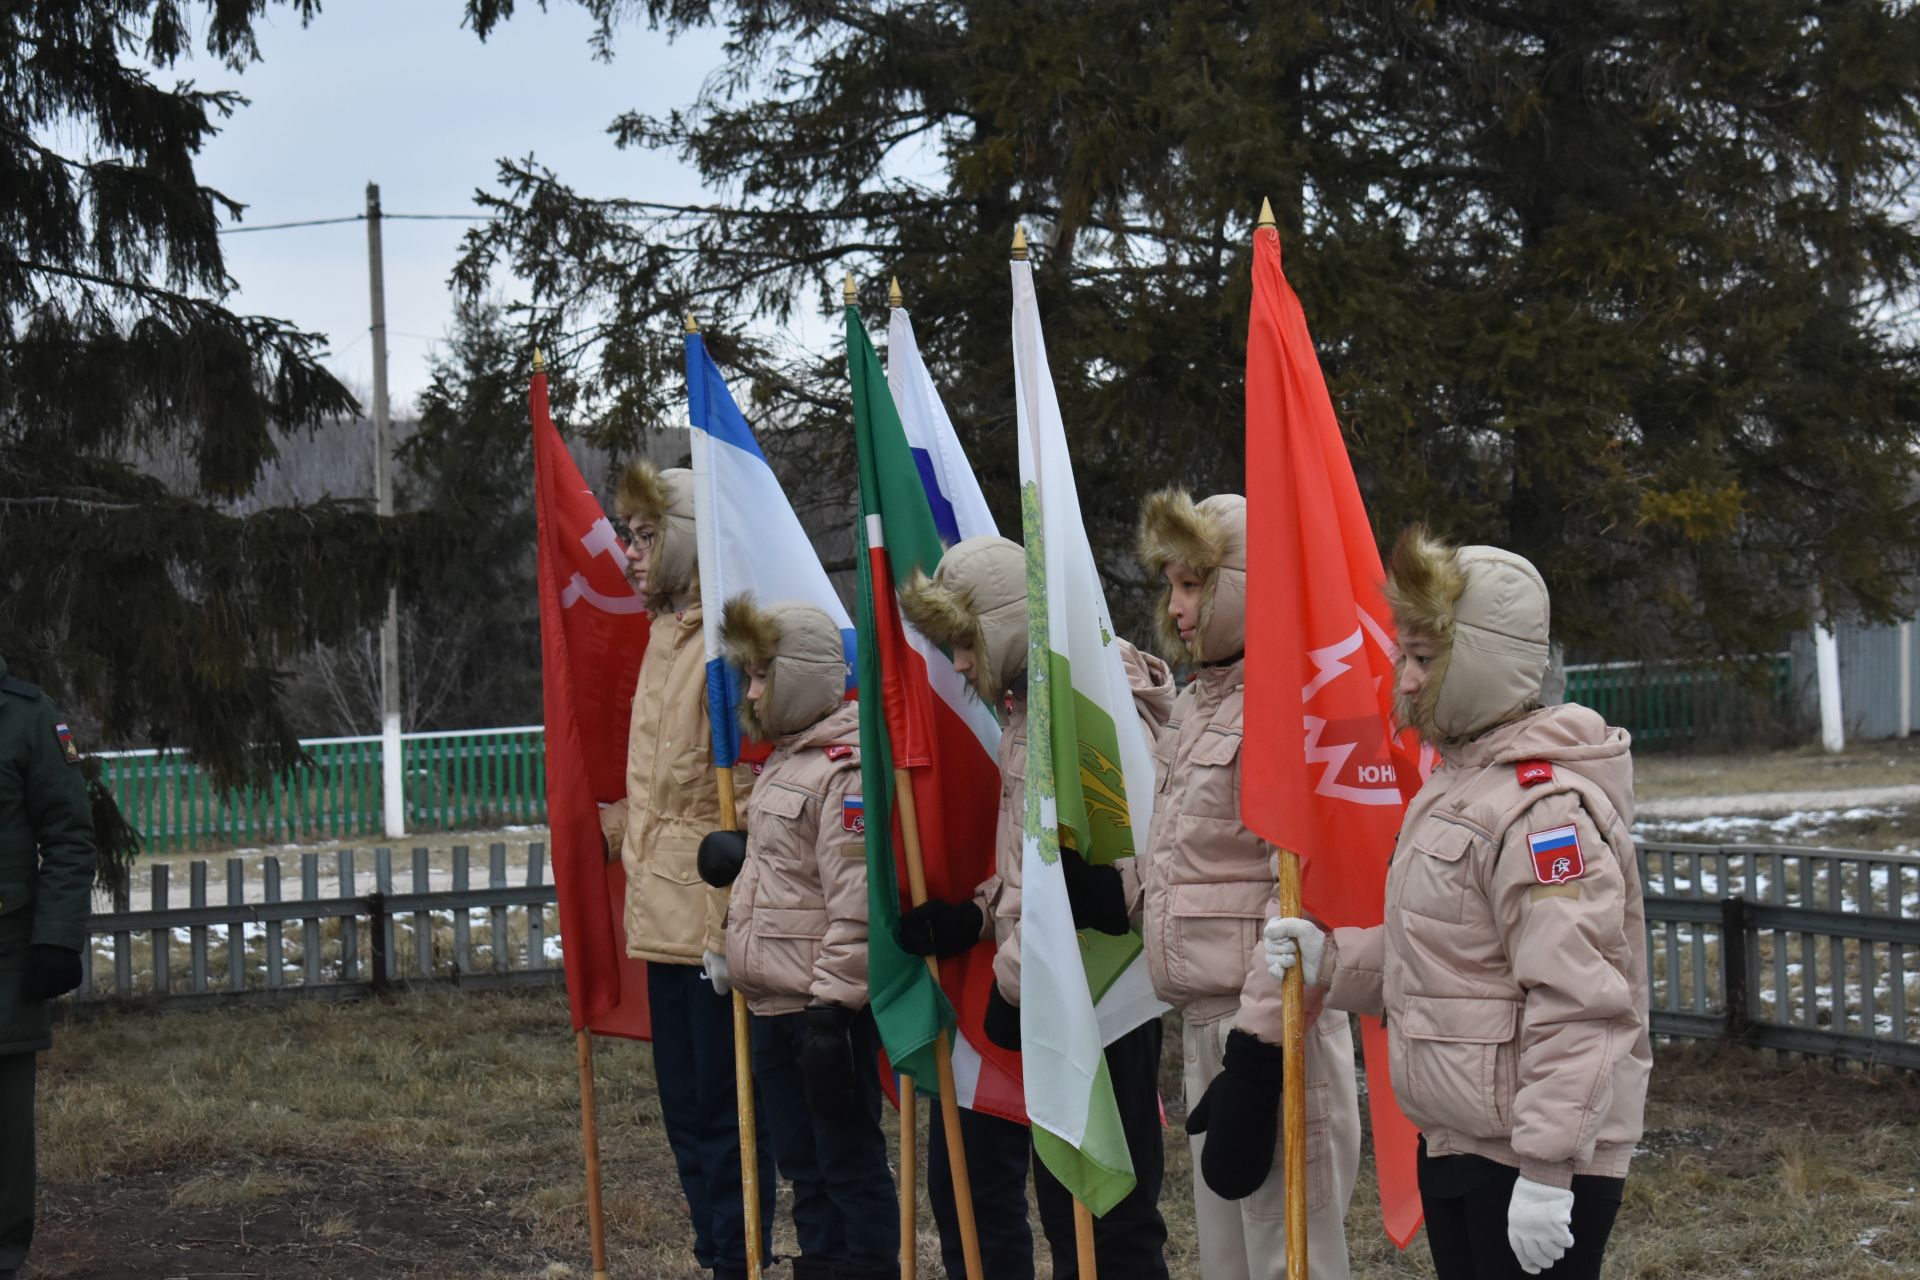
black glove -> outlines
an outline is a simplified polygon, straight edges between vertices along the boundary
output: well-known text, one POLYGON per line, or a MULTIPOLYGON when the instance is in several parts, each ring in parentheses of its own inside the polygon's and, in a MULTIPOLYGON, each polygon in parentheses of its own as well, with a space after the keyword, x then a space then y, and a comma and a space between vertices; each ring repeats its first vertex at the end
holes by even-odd
POLYGON ((1222 1068, 1185 1121, 1188 1135, 1205 1135, 1200 1164, 1205 1183, 1221 1198, 1238 1201, 1252 1194, 1266 1181, 1274 1162, 1283 1078, 1282 1049, 1237 1029, 1230 1031, 1224 1050, 1222 1068), (1218 1124, 1210 1125, 1212 1110, 1219 1110, 1218 1124))
POLYGON ((1121 873, 1112 865, 1092 866, 1075 849, 1062 845, 1061 850, 1063 876, 1074 925, 1078 929, 1090 929, 1113 935, 1123 935, 1131 931, 1131 925, 1121 873))
POLYGON ((893 929, 896 944, 910 954, 922 956, 931 955, 944 958, 964 954, 981 940, 985 919, 979 907, 972 902, 958 903, 931 899, 903 913, 893 929))
POLYGON ((857 1083, 857 1066, 850 1032, 857 1011, 829 1004, 812 1004, 805 1009, 806 1026, 801 1058, 807 1104, 817 1118, 833 1125, 848 1125, 859 1119, 860 1099, 857 1083))
POLYGON ((745 832, 734 830, 719 830, 708 833, 702 840, 697 851, 697 869, 702 880, 714 888, 725 888, 731 885, 738 876, 746 858, 747 839, 745 832))
POLYGON ((996 981, 991 987, 987 1007, 984 1017, 984 1030, 989 1040, 997 1046, 1010 1052, 1020 1052, 1022 1047, 1020 1010, 1003 996, 996 981))
POLYGON ((29 949, 21 991, 21 998, 31 1001, 50 1000, 78 988, 82 980, 81 954, 66 947, 49 944, 34 944, 29 949))

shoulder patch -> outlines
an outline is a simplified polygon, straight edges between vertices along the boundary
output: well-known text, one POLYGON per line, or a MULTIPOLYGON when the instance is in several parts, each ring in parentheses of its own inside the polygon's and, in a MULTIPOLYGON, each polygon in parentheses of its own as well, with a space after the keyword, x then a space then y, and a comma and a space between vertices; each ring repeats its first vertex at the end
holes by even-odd
POLYGON ((31 700, 39 699, 43 692, 40 686, 15 676, 0 677, 0 691, 31 700))
POLYGON ((838 762, 850 758, 854 753, 856 748, 848 744, 831 744, 822 748, 826 756, 830 761, 838 762))
POLYGON ((1553 765, 1545 761, 1526 761, 1515 764, 1516 779, 1522 788, 1528 788, 1552 781, 1554 777, 1553 765))
POLYGON ((70 764, 77 764, 80 759, 80 754, 76 746, 69 726, 65 723, 57 723, 54 727, 55 736, 66 762, 70 764))
POLYGON ((1577 879, 1584 873, 1584 860, 1575 823, 1569 823, 1546 830, 1528 833, 1527 841, 1537 882, 1544 885, 1558 884, 1577 879))
POLYGON ((863 797, 859 794, 848 794, 843 801, 841 819, 842 831, 864 836, 865 828, 863 797))

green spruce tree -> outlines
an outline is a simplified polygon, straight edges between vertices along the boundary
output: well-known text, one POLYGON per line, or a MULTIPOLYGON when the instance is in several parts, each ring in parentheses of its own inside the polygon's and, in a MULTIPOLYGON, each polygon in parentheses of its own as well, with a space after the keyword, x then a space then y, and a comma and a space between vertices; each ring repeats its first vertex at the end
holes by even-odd
MULTIPOLYGON (((1127 550, 1138 495, 1172 478, 1204 490, 1239 487, 1249 228, 1263 194, 1275 200, 1290 279, 1301 294, 1381 538, 1420 518, 1456 537, 1511 545, 1539 562, 1555 592, 1557 630, 1575 655, 1613 657, 1769 651, 1816 610, 1884 617, 1920 566, 1915 457, 1920 444, 1920 361, 1910 321, 1920 250, 1911 201, 1920 119, 1920 10, 1863 0, 1520 0, 1247 4, 1221 0, 971 0, 892 6, 793 0, 580 0, 600 22, 599 52, 616 57, 623 24, 727 26, 727 59, 696 102, 662 117, 624 116, 612 125, 623 144, 679 154, 725 195, 711 208, 587 198, 532 158, 505 162, 487 204, 501 219, 472 233, 460 281, 477 292, 505 269, 533 285, 523 325, 574 362, 573 387, 619 445, 668 420, 676 396, 679 315, 691 306, 721 335, 760 334, 726 352, 767 413, 812 450, 809 475, 847 464, 839 356, 765 338, 798 314, 832 312, 842 271, 856 273, 877 324, 886 277, 896 272, 990 499, 1008 516, 1014 468, 1005 258, 1016 220, 1034 241, 1051 355, 1097 552, 1115 587, 1140 588, 1127 550)), ((469 22, 481 37, 513 12, 512 0, 468 0, 469 22)))
MULTIPOLYGON (((367 506, 331 502, 234 514, 234 506, 285 442, 356 405, 318 361, 325 339, 278 320, 236 314, 221 301, 231 291, 217 230, 244 206, 198 181, 194 158, 222 120, 243 104, 235 93, 157 82, 187 50, 197 20, 208 52, 237 72, 258 58, 253 26, 276 6, 267 0, 52 0, 0 6, 0 316, 0 653, 111 742, 184 746, 230 785, 292 762, 299 750, 280 697, 287 667, 315 644, 345 636, 384 608, 387 587, 420 534, 405 521, 378 521, 367 506), (183 462, 189 483, 170 487, 155 477, 183 462)), ((320 9, 316 0, 281 0, 304 23, 320 9)))

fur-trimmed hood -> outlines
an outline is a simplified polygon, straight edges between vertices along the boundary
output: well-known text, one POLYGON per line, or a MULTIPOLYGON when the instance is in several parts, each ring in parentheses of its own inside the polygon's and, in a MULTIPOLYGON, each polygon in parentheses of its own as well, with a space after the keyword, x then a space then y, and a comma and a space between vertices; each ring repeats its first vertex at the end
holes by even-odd
POLYGON ((802 602, 783 602, 761 607, 746 593, 730 597, 723 606, 720 636, 726 661, 742 673, 743 693, 748 666, 765 665, 765 689, 757 706, 743 696, 738 709, 742 726, 751 736, 768 741, 802 732, 832 713, 845 697, 847 670, 844 639, 837 625, 821 608, 802 602))
POLYGON ((1537 706, 1549 658, 1550 600, 1543 578, 1529 561, 1514 553, 1490 546, 1450 547, 1417 525, 1401 536, 1391 553, 1386 592, 1398 630, 1433 637, 1440 651, 1420 697, 1400 708, 1400 715, 1438 746, 1465 743, 1496 725, 1518 718, 1537 706))
POLYGON ((996 711, 1006 691, 1026 668, 1028 648, 1027 588, 1024 550, 1020 544, 995 536, 967 538, 953 545, 943 556, 931 580, 917 573, 900 595, 901 608, 908 621, 928 639, 949 651, 956 643, 973 647, 976 662, 967 679, 978 695, 996 711))
POLYGON ((647 603, 656 612, 664 612, 673 598, 687 596, 697 588, 698 571, 692 474, 687 468, 660 469, 643 459, 629 464, 621 478, 616 497, 616 513, 624 521, 637 515, 654 521, 657 531, 648 570, 647 603))
POLYGON ((1186 491, 1169 488, 1150 495, 1143 503, 1136 547, 1138 558, 1151 576, 1159 579, 1170 565, 1185 565, 1203 581, 1200 621, 1192 645, 1182 641, 1168 611, 1170 587, 1160 592, 1156 621, 1157 636, 1165 654, 1198 663, 1228 660, 1244 652, 1246 611, 1246 499, 1238 494, 1218 494, 1196 503, 1186 491))

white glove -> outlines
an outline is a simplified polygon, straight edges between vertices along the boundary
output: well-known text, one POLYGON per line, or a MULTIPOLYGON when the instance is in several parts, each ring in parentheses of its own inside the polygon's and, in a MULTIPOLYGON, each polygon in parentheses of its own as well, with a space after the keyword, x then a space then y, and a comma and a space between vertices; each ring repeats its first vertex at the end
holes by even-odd
POLYGON ((705 949, 703 956, 705 975, 711 982, 716 994, 727 995, 730 991, 730 977, 727 960, 724 953, 705 949))
POLYGON ((1549 1186, 1522 1176, 1516 1181, 1510 1202, 1508 1233, 1510 1245, 1523 1270, 1530 1274, 1537 1274, 1549 1268, 1564 1255, 1574 1240, 1570 1225, 1574 1201, 1573 1190, 1549 1186))
POLYGON ((1304 983, 1310 986, 1318 985, 1327 937, 1318 925, 1303 918, 1277 917, 1267 920, 1263 932, 1269 972, 1277 979, 1284 979, 1288 969, 1299 963, 1304 983))

